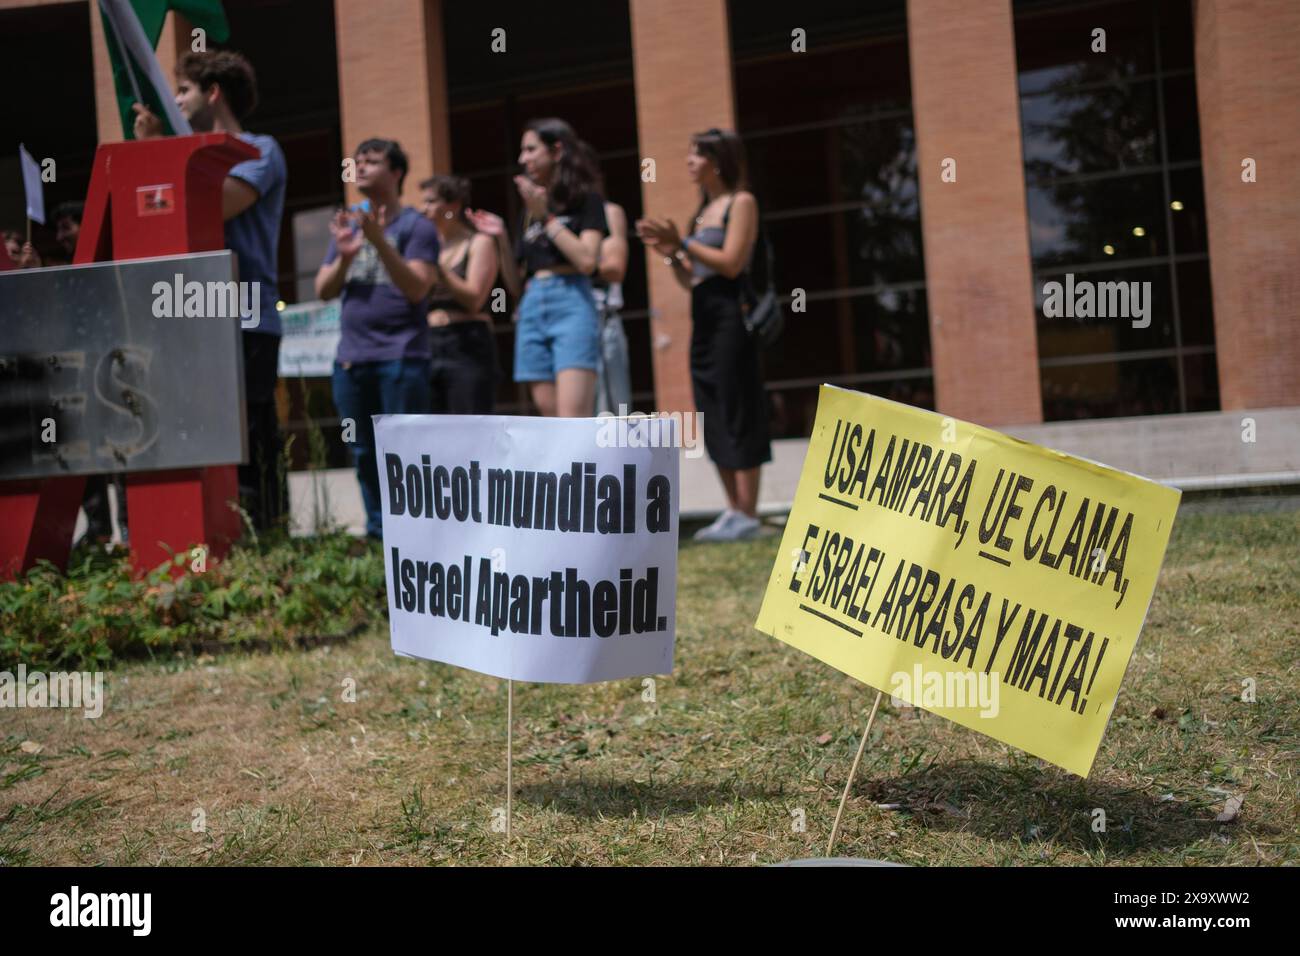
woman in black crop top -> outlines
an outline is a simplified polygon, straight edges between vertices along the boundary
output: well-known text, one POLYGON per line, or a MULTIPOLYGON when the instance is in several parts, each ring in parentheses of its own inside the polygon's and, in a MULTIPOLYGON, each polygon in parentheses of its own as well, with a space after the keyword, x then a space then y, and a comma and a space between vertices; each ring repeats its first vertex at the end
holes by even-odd
POLYGON ((495 240, 475 230, 465 215, 471 198, 469 181, 461 177, 437 175, 420 183, 424 215, 436 225, 442 242, 435 282, 426 305, 432 343, 432 413, 492 414, 498 370, 496 345, 490 315, 484 308, 499 268, 495 240))
POLYGON ((529 383, 532 398, 542 414, 572 418, 592 415, 599 350, 599 325, 590 279, 598 264, 601 239, 607 232, 603 201, 596 187, 592 151, 562 119, 545 119, 528 122, 523 135, 519 160, 525 172, 514 180, 526 210, 522 235, 512 251, 502 219, 489 213, 470 213, 475 227, 496 237, 505 286, 516 298, 524 286, 517 313, 514 380, 529 383))
POLYGON ((742 143, 733 132, 715 129, 693 135, 687 161, 688 175, 700 186, 701 205, 695 217, 691 234, 683 239, 672 220, 640 219, 637 234, 662 254, 680 285, 691 293, 691 372, 696 408, 701 413, 705 445, 724 485, 729 508, 712 524, 696 534, 699 540, 734 540, 757 535, 761 526, 756 514, 761 464, 771 460, 768 411, 755 342, 743 323, 742 284, 758 234, 758 207, 754 196, 744 189, 745 165, 742 143))

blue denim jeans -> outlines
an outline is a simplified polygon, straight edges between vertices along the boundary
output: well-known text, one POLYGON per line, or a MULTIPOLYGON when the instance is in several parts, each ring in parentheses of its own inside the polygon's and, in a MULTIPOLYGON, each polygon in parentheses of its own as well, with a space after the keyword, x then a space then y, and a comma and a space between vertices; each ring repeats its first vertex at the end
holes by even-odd
POLYGON ((382 536, 380 484, 373 427, 371 416, 381 414, 428 414, 430 407, 429 363, 427 359, 405 359, 379 362, 334 363, 332 385, 334 401, 341 419, 351 419, 355 426, 355 441, 350 443, 367 517, 366 528, 368 537, 378 538, 382 536))

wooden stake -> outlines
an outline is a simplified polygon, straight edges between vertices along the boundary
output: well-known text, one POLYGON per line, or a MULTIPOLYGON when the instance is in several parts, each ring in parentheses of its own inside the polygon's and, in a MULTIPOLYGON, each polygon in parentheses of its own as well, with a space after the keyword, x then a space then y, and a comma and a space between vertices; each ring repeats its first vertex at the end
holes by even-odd
POLYGON ((883 695, 883 691, 878 691, 874 702, 844 789, 828 843, 825 857, 831 857, 838 833, 842 816, 851 787, 856 774, 879 706, 883 695))
POLYGON ((508 679, 507 735, 507 792, 506 815, 506 840, 508 844, 511 838, 512 798, 512 738, 513 716, 513 680, 508 679))

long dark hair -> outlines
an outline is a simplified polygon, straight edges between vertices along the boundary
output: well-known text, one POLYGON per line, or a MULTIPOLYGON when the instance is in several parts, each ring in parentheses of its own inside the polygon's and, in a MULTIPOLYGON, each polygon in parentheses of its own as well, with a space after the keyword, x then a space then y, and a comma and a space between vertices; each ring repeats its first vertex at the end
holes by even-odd
MULTIPOLYGON (((715 127, 692 135, 691 143, 698 153, 712 162, 724 184, 732 192, 747 188, 747 168, 744 147, 739 137, 733 131, 720 129, 715 127)), ((701 199, 707 205, 707 196, 701 186, 701 199)))
POLYGON ((530 120, 525 126, 525 131, 531 131, 549 148, 553 149, 558 143, 562 148, 549 187, 549 206, 553 212, 562 212, 580 203, 588 193, 596 192, 599 175, 594 162, 594 151, 579 137, 568 123, 557 117, 530 120))

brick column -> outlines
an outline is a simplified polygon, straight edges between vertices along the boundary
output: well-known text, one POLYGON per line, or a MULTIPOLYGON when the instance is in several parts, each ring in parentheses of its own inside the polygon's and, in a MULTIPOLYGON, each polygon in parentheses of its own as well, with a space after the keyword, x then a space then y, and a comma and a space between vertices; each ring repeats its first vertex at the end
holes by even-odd
POLYGON ((937 409, 946 414, 990 426, 1041 421, 1042 415, 1011 3, 961 0, 908 0, 908 29, 926 277, 937 409), (950 158, 956 161, 956 182, 941 181, 942 163, 950 158))
POLYGON ((191 32, 193 27, 189 19, 174 11, 168 11, 157 46, 158 58, 164 74, 174 87, 175 67, 179 59, 191 51, 193 39, 191 32))
POLYGON ((104 30, 98 0, 87 0, 92 36, 92 50, 94 74, 94 88, 98 143, 119 142, 124 138, 118 111, 110 61, 108 55, 104 30))
MULTIPOLYGON (((360 142, 372 136, 398 140, 410 160, 411 169, 404 186, 403 201, 413 206, 418 200, 418 181, 432 174, 451 172, 447 93, 445 71, 441 0, 372 0, 368 2, 335 2, 335 8, 343 155, 348 157, 360 142)), ((353 185, 348 186, 349 202, 360 198, 353 185)), ((491 38, 483 36, 485 47, 491 38)))
POLYGON ((1300 405, 1300 180, 1295 173, 1300 164, 1300 55, 1300 6, 1293 0, 1198 0, 1194 12, 1197 85, 1221 406, 1224 410, 1300 405), (1243 159, 1256 161, 1256 182, 1243 182, 1243 159))
MULTIPOLYGON (((683 233, 691 229, 690 216, 700 203, 698 189, 689 179, 684 165, 691 133, 712 127, 735 128, 734 100, 726 0, 630 0, 638 137, 641 156, 656 161, 656 182, 642 182, 644 215, 672 219, 683 233)), ((694 411, 689 365, 690 301, 660 257, 647 249, 648 295, 651 307, 651 329, 657 409, 669 411, 694 411)))

